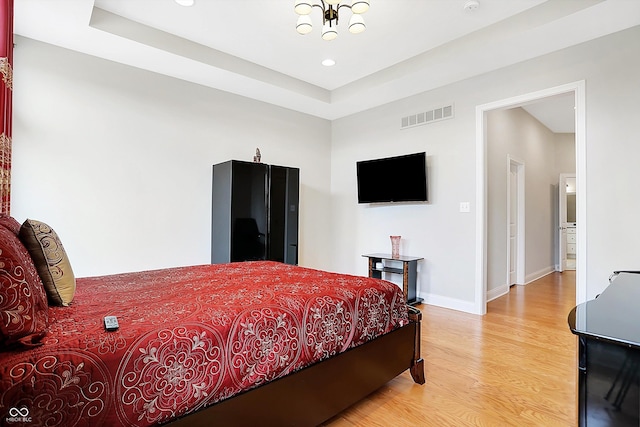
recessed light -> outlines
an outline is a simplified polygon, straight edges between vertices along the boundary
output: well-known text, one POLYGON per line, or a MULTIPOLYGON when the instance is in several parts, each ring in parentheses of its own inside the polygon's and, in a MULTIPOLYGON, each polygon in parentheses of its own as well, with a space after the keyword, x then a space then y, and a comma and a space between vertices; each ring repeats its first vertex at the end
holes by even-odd
POLYGON ((195 2, 195 0, 174 0, 176 3, 182 6, 189 7, 189 6, 193 6, 195 2))
POLYGON ((327 66, 325 67, 330 67, 335 65, 336 64, 335 60, 331 59, 326 59, 322 61, 322 65, 327 66))

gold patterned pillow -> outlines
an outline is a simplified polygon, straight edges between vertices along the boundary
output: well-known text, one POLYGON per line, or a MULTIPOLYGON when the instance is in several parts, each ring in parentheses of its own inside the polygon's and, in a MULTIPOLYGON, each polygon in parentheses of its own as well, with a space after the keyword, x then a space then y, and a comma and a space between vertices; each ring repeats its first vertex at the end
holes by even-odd
POLYGON ((28 251, 42 280, 50 305, 69 306, 73 299, 76 287, 76 280, 66 253, 57 233, 44 222, 28 219, 21 225, 19 237, 28 251))

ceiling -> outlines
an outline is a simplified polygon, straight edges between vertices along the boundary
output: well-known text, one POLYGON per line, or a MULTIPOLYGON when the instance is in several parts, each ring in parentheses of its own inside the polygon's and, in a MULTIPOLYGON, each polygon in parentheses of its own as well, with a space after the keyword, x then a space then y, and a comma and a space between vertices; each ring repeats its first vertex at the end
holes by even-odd
MULTIPOLYGON (((181 7, 172 0, 15 0, 14 28, 16 34, 62 47, 182 79, 331 120, 587 41, 640 24, 640 0, 477 0, 479 7, 471 11, 464 7, 469 0, 370 0, 371 7, 363 16, 367 24, 366 32, 354 35, 345 30, 351 12, 342 8, 338 39, 328 42, 320 38, 321 16, 317 7, 312 12, 314 31, 302 37, 295 30, 297 16, 293 10, 294 0, 196 0, 193 7, 181 7), (330 57, 337 62, 334 67, 323 67, 320 61, 330 57)), ((561 106, 573 119, 573 105, 565 99, 561 106)), ((551 111, 549 103, 542 111, 551 111)))

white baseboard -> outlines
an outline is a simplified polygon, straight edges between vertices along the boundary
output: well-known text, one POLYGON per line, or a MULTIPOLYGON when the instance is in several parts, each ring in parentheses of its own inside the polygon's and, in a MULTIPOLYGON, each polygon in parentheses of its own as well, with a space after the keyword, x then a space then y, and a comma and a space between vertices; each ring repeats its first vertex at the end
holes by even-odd
POLYGON ((418 293, 418 296, 423 299, 423 303, 440 307, 474 314, 476 313, 474 303, 473 301, 466 301, 432 294, 418 293))
MULTIPOLYGON (((475 305, 473 301, 466 301, 453 298, 445 297, 438 295, 430 294, 419 292, 418 297, 422 298, 424 304, 432 305, 440 307, 469 313, 476 314, 475 305)), ((525 277, 525 285, 547 275, 554 272, 555 270, 554 266, 550 266, 530 274, 525 277)), ((487 302, 497 298, 506 294, 509 292, 509 285, 501 285, 487 292, 487 302)))
POLYGON ((488 291, 487 292, 486 298, 487 302, 491 301, 508 293, 509 291, 510 286, 508 285, 502 285, 488 291))
MULTIPOLYGON (((525 284, 530 283, 543 277, 556 271, 557 271, 555 266, 550 266, 530 274, 526 276, 525 280, 525 284)), ((491 301, 504 295, 508 293, 510 286, 508 285, 502 285, 488 291, 486 296, 487 302, 491 301)))
POLYGON ((549 266, 545 268, 533 273, 526 275, 525 280, 525 284, 527 284, 539 279, 547 275, 556 271, 554 266, 549 266))

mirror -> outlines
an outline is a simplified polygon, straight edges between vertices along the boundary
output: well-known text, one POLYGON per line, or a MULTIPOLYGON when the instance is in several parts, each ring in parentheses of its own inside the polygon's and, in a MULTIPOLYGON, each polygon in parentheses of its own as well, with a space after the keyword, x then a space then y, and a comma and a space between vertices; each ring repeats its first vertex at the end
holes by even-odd
POLYGON ((576 178, 566 178, 566 222, 571 223, 576 223, 576 178))

